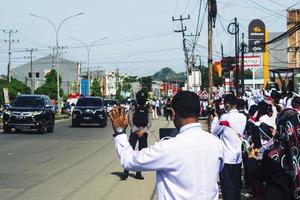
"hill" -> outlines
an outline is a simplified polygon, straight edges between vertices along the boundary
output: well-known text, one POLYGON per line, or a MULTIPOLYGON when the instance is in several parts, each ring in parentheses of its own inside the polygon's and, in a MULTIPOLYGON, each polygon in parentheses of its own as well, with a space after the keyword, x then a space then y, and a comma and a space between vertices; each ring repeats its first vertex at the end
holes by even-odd
POLYGON ((153 80, 162 81, 167 81, 165 80, 172 81, 183 82, 185 79, 185 74, 183 72, 179 73, 174 72, 173 70, 167 67, 157 72, 152 76, 153 80))

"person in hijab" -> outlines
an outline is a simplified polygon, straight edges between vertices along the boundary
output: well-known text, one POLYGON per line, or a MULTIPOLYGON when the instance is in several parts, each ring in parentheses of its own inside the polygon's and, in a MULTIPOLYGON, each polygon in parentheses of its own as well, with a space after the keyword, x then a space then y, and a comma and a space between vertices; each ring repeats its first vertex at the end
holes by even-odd
POLYGON ((299 150, 300 146, 300 114, 296 110, 290 109, 286 109, 279 113, 277 120, 277 133, 273 138, 273 142, 263 153, 262 160, 258 161, 257 172, 257 176, 261 181, 265 182, 265 200, 300 200, 300 175, 299 166, 300 154, 299 150))

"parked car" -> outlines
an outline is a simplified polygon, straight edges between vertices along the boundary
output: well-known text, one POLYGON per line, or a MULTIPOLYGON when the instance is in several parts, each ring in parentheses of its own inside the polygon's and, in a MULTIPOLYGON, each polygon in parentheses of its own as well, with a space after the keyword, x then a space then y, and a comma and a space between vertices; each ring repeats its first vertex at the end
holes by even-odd
POLYGON ((18 95, 12 103, 8 108, 4 109, 3 114, 3 133, 10 133, 13 127, 17 132, 26 129, 37 129, 39 133, 44 133, 46 128, 48 132, 53 132, 55 124, 55 110, 53 105, 52 105, 49 97, 45 95, 18 95))
POLYGON ((111 107, 118 105, 118 101, 114 99, 104 99, 103 101, 105 106, 106 106, 108 114, 111 110, 113 108, 111 107))
POLYGON ((107 126, 107 116, 106 109, 101 98, 99 97, 82 97, 80 98, 79 98, 74 109, 72 113, 72 126, 74 127, 78 127, 82 123, 95 123, 100 124, 101 128, 107 126))

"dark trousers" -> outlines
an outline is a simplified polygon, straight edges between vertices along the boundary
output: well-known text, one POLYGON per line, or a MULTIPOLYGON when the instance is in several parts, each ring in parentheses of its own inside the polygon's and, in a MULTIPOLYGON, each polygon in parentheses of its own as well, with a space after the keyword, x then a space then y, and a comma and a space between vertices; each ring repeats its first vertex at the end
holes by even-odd
MULTIPOLYGON (((145 133, 142 137, 138 137, 137 134, 133 133, 131 133, 129 137, 129 142, 133 149, 135 149, 137 142, 139 142, 138 146, 138 150, 140 150, 147 147, 148 145, 147 143, 148 133, 145 133)), ((124 170, 124 172, 127 176, 129 174, 129 170, 124 170)), ((142 172, 137 172, 135 173, 139 174, 142 172)))
POLYGON ((249 158, 248 157, 248 153, 246 151, 242 151, 242 159, 243 165, 244 169, 243 167, 243 172, 244 184, 245 188, 249 188, 250 187, 249 180, 248 166, 248 162, 249 158))
POLYGON ((172 110, 170 109, 166 109, 166 113, 165 117, 166 115, 166 120, 169 121, 169 117, 171 121, 172 119, 172 110))
POLYGON ((225 164, 223 169, 220 174, 220 183, 222 194, 222 196, 223 200, 241 200, 240 190, 241 186, 241 164, 225 164))

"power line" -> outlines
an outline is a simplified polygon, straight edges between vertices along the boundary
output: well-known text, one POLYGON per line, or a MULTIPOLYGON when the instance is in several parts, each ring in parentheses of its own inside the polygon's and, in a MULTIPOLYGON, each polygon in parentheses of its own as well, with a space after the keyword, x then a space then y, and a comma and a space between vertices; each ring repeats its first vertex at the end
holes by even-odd
POLYGON ((255 2, 252 0, 247 0, 258 6, 266 11, 268 11, 270 14, 270 12, 276 15, 286 18, 290 19, 292 19, 288 17, 284 15, 283 15, 278 12, 273 11, 273 10, 266 7, 260 4, 255 2))
POLYGON ((183 13, 183 15, 185 15, 190 3, 190 0, 188 0, 188 2, 185 9, 183 13))
POLYGON ((277 5, 284 7, 286 7, 286 5, 281 4, 272 0, 268 0, 271 2, 277 5))

